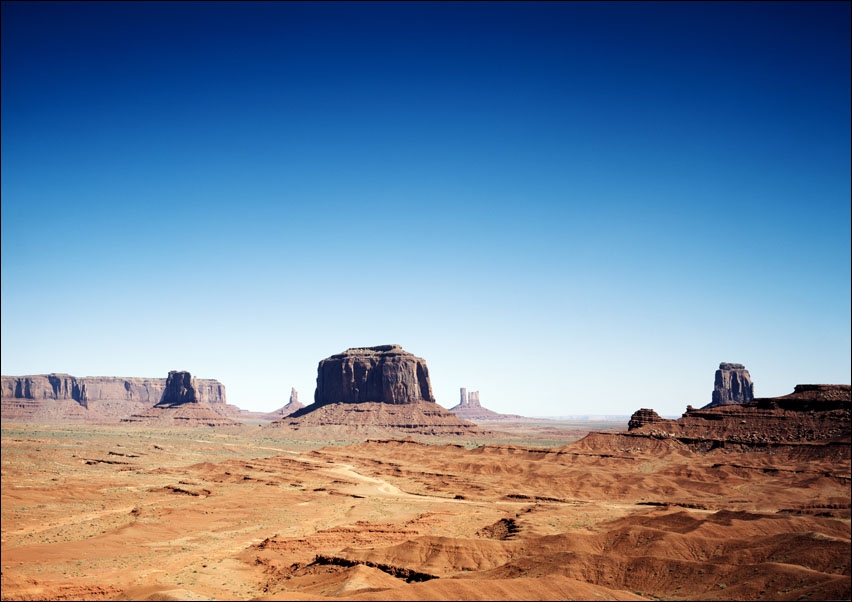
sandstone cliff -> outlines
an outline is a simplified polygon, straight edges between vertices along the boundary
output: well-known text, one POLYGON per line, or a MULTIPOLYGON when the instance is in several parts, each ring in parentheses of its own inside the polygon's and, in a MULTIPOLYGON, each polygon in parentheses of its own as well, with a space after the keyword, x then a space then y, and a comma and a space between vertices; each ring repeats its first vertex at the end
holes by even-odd
POLYGON ((352 348, 323 360, 319 363, 314 405, 319 406, 334 403, 352 403, 373 402, 402 404, 420 401, 434 402, 428 371, 425 361, 405 351, 398 345, 385 345, 373 347, 352 348))
MULTIPOLYGON (((170 371, 166 382, 161 400, 154 406, 142 412, 133 414, 121 422, 163 426, 192 426, 223 427, 242 426, 242 424, 217 411, 206 401, 202 401, 198 389, 198 380, 187 371, 170 371)), ((227 404, 216 404, 224 406, 227 404)))
POLYGON ((213 410, 211 406, 205 403, 191 402, 167 406, 155 406, 134 414, 121 420, 122 423, 144 426, 153 426, 170 428, 177 427, 212 427, 216 428, 231 427, 244 427, 243 424, 213 410))
POLYGON ((722 362, 715 374, 714 387, 711 399, 711 403, 703 407, 707 408, 720 405, 742 403, 754 400, 754 386, 749 373, 742 364, 722 362))
POLYGON ((320 361, 318 367, 317 386, 314 403, 268 426, 276 428, 336 427, 349 430, 383 430, 431 435, 455 435, 485 434, 472 423, 462 419, 435 403, 425 360, 405 351, 398 345, 385 345, 375 347, 353 348, 320 361))
MULTIPOLYGON (((156 404, 161 401, 166 385, 166 378, 110 377, 77 377, 66 374, 53 373, 40 375, 4 376, 0 380, 0 390, 2 394, 2 416, 4 420, 23 421, 57 421, 68 420, 97 422, 119 420, 156 404)), ((213 379, 196 379, 196 392, 199 400, 220 408, 226 404, 225 386, 213 379)))
MULTIPOLYGON (((105 400, 118 400, 137 401, 154 404, 160 401, 166 385, 167 378, 111 377, 75 377, 67 374, 53 373, 44 375, 10 376, 0 376, 0 387, 3 399, 71 399, 79 402, 85 406, 88 401, 105 400)), ((225 387, 219 381, 211 379, 197 379, 197 389, 200 400, 211 404, 226 403, 225 387)))
POLYGON ((725 404, 697 410, 689 406, 681 418, 674 420, 663 419, 650 409, 643 409, 634 413, 628 425, 628 434, 653 438, 678 440, 700 450, 734 446, 758 448, 774 444, 832 443, 848 446, 852 435, 850 412, 852 408, 852 388, 848 385, 797 385, 792 394, 773 398, 761 398, 738 404, 725 404))
POLYGON ((162 397, 155 407, 172 407, 183 404, 199 402, 199 396, 196 390, 197 380, 191 376, 190 372, 182 371, 170 371, 162 397))

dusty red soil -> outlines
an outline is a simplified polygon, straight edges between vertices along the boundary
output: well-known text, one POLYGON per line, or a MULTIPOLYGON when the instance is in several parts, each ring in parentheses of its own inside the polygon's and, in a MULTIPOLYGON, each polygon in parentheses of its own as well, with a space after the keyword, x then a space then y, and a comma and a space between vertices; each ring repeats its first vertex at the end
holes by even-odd
POLYGON ((554 445, 568 431, 525 428, 511 437, 457 441, 425 438, 364 440, 364 431, 346 438, 317 429, 171 430, 128 426, 57 426, 4 424, 2 435, 2 599, 7 600, 290 600, 331 599, 380 600, 529 599, 636 600, 640 599, 795 600, 850 599, 850 454, 848 442, 773 445, 750 451, 719 448, 701 453, 674 439, 596 433, 568 445, 554 445))

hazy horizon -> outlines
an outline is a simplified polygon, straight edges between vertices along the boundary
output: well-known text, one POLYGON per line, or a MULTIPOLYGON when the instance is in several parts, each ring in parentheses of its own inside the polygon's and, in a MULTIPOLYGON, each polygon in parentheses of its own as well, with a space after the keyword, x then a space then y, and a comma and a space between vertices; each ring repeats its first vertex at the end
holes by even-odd
POLYGON ((60 372, 78 376, 166 377, 172 369, 223 382, 229 402, 247 410, 270 411, 284 406, 294 386, 303 404, 312 403, 318 361, 349 348, 395 344, 426 360, 437 402, 452 408, 464 386, 493 411, 531 416, 626 415, 645 406, 667 416, 709 403, 719 362, 744 363, 760 398, 789 394, 797 383, 852 383, 850 272, 850 4, 833 2, 687 3, 189 2, 2 2, 2 325, 0 371, 7 376, 60 372))

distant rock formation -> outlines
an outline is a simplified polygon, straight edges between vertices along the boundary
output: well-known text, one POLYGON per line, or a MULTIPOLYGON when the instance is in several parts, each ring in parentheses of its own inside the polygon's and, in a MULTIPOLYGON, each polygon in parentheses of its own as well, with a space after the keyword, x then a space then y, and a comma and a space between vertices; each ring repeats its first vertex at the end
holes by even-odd
POLYGON ((628 434, 653 438, 677 440, 701 451, 728 446, 763 447, 774 444, 826 442, 848 446, 852 435, 852 387, 848 385, 797 385, 792 394, 771 398, 758 398, 747 402, 719 405, 698 410, 689 406, 681 418, 674 420, 661 419, 653 410, 642 409, 634 413, 628 425, 628 434))
MULTIPOLYGON (((68 399, 76 401, 85 407, 90 401, 114 401, 123 400, 154 404, 161 400, 166 384, 165 378, 112 377, 77 377, 61 373, 53 373, 41 375, 13 376, 0 376, 0 387, 3 399, 68 399)), ((226 403, 225 387, 219 381, 211 379, 197 379, 196 387, 199 400, 213 404, 226 403)))
POLYGON ((643 408, 633 413, 633 414, 628 422, 628 430, 634 430, 650 424, 658 424, 667 422, 667 420, 663 418, 652 409, 643 408))
POLYGON ((304 404, 300 403, 298 397, 298 393, 295 388, 291 388, 291 392, 289 400, 287 404, 278 411, 278 417, 283 416, 287 416, 305 407, 304 404))
POLYGON ((449 411, 466 420, 477 421, 520 420, 526 420, 523 416, 502 414, 483 407, 480 402, 479 391, 472 391, 468 393, 467 388, 460 388, 460 402, 455 406, 451 407, 449 411))
POLYGON ((243 427, 243 424, 215 411, 206 403, 191 402, 169 406, 155 406, 121 420, 122 423, 133 424, 140 426, 175 427, 212 427, 216 428, 231 427, 243 427))
POLYGON ((249 412, 242 410, 245 419, 252 420, 262 420, 268 422, 272 422, 288 416, 305 407, 298 399, 298 393, 295 388, 291 388, 291 393, 288 403, 281 407, 270 412, 249 412))
MULTIPOLYGON (((21 421, 66 421, 103 422, 116 421, 153 406, 161 400, 166 387, 166 378, 78 377, 60 373, 42 374, 43 375, 3 376, 0 380, 0 391, 2 395, 2 420, 21 421)), ((225 387, 218 381, 210 379, 196 379, 196 394, 199 400, 220 408, 226 405, 225 387)))
POLYGON ((468 393, 466 388, 460 388, 460 401, 457 407, 461 409, 476 408, 481 408, 479 397, 479 391, 473 391, 468 393))
POLYGON ((166 381, 163 394, 161 400, 151 408, 123 419, 121 422, 163 426, 198 426, 219 427, 242 426, 240 423, 217 411, 206 401, 202 401, 198 391, 198 382, 188 371, 170 371, 166 381))
POLYGON ((58 400, 62 399, 73 400, 86 408, 88 400, 111 399, 120 399, 157 402, 162 394, 163 384, 155 383, 150 379, 98 377, 79 378, 61 373, 53 373, 45 375, 2 376, 2 399, 25 399, 36 400, 49 399, 58 400))
POLYGON ((703 407, 708 408, 720 405, 742 403, 754 400, 754 386, 749 373, 742 364, 721 362, 715 374, 715 380, 711 403, 703 407))
POLYGON ((472 391, 468 393, 465 388, 461 388, 460 390, 461 396, 460 403, 459 405, 464 408, 481 408, 479 397, 479 391, 472 391), (465 400, 465 395, 468 397, 465 400))
POLYGON ((421 401, 434 402, 428 371, 425 361, 405 351, 398 345, 384 345, 374 347, 352 348, 323 360, 319 364, 314 404, 318 406, 335 403, 353 403, 374 402, 394 404, 403 404, 421 401))
POLYGON ((198 403, 198 396, 196 390, 196 379, 192 377, 190 373, 186 371, 170 371, 166 383, 162 398, 154 407, 172 407, 186 403, 198 403))
POLYGON ((405 351, 398 345, 384 345, 373 347, 351 348, 319 362, 314 403, 272 424, 268 428, 282 428, 335 427, 349 431, 382 430, 418 434, 449 436, 487 434, 471 423, 458 417, 437 404, 433 396, 426 361, 405 351))
POLYGON ((301 410, 270 424, 265 428, 287 428, 295 430, 321 427, 322 432, 333 433, 344 436, 362 433, 368 433, 374 436, 390 431, 407 435, 416 434, 420 435, 461 437, 470 436, 484 437, 490 434, 480 429, 473 423, 462 419, 434 402, 419 401, 403 404, 395 404, 379 402, 363 402, 352 404, 341 403, 318 406, 312 404, 301 410))

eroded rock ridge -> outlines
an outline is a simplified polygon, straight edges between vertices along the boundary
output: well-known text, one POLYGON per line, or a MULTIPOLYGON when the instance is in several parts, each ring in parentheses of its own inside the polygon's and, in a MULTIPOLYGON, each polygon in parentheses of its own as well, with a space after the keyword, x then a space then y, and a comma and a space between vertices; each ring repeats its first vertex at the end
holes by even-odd
POLYGON ((691 446, 706 450, 718 447, 735 446, 764 447, 775 444, 829 443, 848 446, 852 432, 852 387, 848 385, 797 385, 792 394, 771 398, 757 398, 749 402, 726 404, 698 409, 688 406, 686 412, 677 420, 663 419, 652 410, 644 408, 633 414, 628 425, 628 434, 663 439, 678 440, 691 446))

